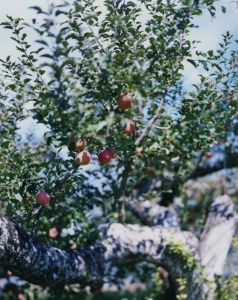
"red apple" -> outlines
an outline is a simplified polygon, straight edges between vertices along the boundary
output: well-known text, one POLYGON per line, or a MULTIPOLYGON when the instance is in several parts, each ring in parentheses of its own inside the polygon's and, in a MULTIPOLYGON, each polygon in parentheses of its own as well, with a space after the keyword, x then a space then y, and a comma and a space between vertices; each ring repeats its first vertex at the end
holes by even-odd
POLYGON ((49 228, 48 231, 48 235, 50 238, 54 238, 53 239, 57 237, 59 233, 57 229, 58 228, 53 227, 51 228, 49 228))
POLYGON ((75 243, 74 243, 70 245, 70 249, 76 249, 77 248, 77 244, 75 243))
POLYGON ((129 120, 128 122, 127 120, 126 126, 123 132, 125 134, 129 134, 135 131, 135 124, 133 120, 129 120))
POLYGON ((124 94, 123 94, 118 97, 117 100, 118 107, 122 109, 123 110, 132 106, 132 96, 128 93, 124 94))
POLYGON ((50 201, 50 197, 48 193, 44 191, 39 191, 36 195, 36 200, 38 204, 44 206, 48 205, 50 201))
POLYGON ((84 150, 80 152, 76 155, 75 161, 76 159, 77 164, 82 165, 86 165, 90 162, 91 156, 89 152, 85 150, 84 150))
POLYGON ((110 146, 105 149, 109 152, 110 152, 112 160, 113 159, 117 157, 117 153, 114 147, 110 146))
POLYGON ((22 293, 18 293, 17 298, 17 300, 23 300, 24 298, 24 294, 22 293))
POLYGON ((98 155, 98 160, 102 163, 106 164, 110 162, 111 158, 112 157, 110 152, 106 150, 101 150, 98 155))
POLYGON ((81 141, 78 141, 75 146, 75 151, 77 151, 77 152, 84 148, 86 144, 86 138, 87 137, 83 136, 81 141))
POLYGON ((211 158, 212 156, 212 152, 206 152, 206 156, 207 158, 211 158))

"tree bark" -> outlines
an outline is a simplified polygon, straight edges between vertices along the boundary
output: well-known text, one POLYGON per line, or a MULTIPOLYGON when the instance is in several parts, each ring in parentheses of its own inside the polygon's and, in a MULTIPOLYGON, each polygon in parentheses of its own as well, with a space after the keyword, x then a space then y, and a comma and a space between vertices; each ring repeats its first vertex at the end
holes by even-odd
POLYGON ((108 229, 104 228, 106 230, 107 244, 105 244, 106 250, 104 258, 106 262, 113 262, 120 265, 124 263, 144 261, 149 262, 162 267, 170 273, 173 284, 176 288, 176 292, 179 296, 180 292, 189 296, 186 298, 192 300, 197 299, 203 300, 203 279, 201 275, 198 271, 200 266, 199 243, 198 239, 190 232, 183 232, 175 229, 163 228, 159 226, 151 227, 135 225, 112 224, 108 229))
MULTIPOLYGON (((158 226, 153 227, 115 223, 108 225, 99 226, 100 240, 92 246, 87 246, 72 250, 63 251, 40 242, 36 236, 29 235, 5 216, 0 216, 0 253, 1 265, 5 267, 17 275, 31 283, 42 285, 53 286, 75 283, 80 283, 82 287, 86 285, 91 286, 92 290, 97 290, 102 286, 104 277, 107 275, 105 265, 112 263, 118 265, 143 261, 152 263, 163 268, 168 271, 175 287, 177 296, 181 295, 189 300, 205 299, 204 293, 209 290, 204 282, 204 278, 213 279, 215 274, 221 275, 224 263, 236 225, 237 217, 233 203, 228 196, 217 197, 210 209, 205 227, 201 237, 201 242, 190 232, 185 232, 175 229, 158 226), (205 266, 204 273, 201 272, 201 265, 205 266)), ((208 299, 212 299, 213 295, 211 292, 208 299)))
MULTIPOLYGON (((222 195, 224 196, 217 197, 210 207, 208 214, 207 220, 203 231, 200 238, 200 244, 201 262, 204 267, 204 276, 210 281, 214 281, 215 275, 222 276, 223 272, 224 264, 231 244, 232 238, 235 233, 235 228, 236 230, 238 220, 238 216, 235 210, 235 207, 230 197, 226 195, 222 195)), ((205 289, 208 293, 208 299, 213 299, 213 292, 210 285, 210 287, 205 287, 205 289)), ((215 285, 213 283, 213 289, 215 289, 215 285)))
POLYGON ((173 281, 176 287, 180 286, 177 279, 182 278, 187 278, 187 283, 184 289, 195 296, 190 299, 195 299, 201 292, 201 286, 192 283, 192 279, 197 275, 197 271, 186 267, 186 256, 199 259, 199 244, 197 239, 191 232, 182 232, 157 226, 153 227, 134 225, 125 225, 117 223, 101 226, 100 231, 102 241, 95 244, 95 245, 78 249, 64 251, 45 244, 39 241, 36 236, 31 236, 4 216, 0 216, 0 257, 2 266, 6 267, 15 274, 31 283, 41 285, 54 286, 78 282, 83 286, 90 285, 94 290, 98 288, 103 281, 103 274, 102 270, 105 263, 112 262, 119 265, 129 262, 135 263, 141 261, 147 261, 162 266, 172 274, 173 281), (184 248, 179 252, 176 251, 177 243, 184 248), (186 255, 183 254, 184 249, 186 255))
POLYGON ((150 199, 152 200, 146 200, 138 201, 140 200, 135 201, 131 201, 131 203, 128 203, 128 209, 140 220, 143 225, 154 226, 161 226, 165 228, 169 228, 180 229, 179 219, 178 218, 175 211, 173 209, 169 208, 163 206, 158 204, 156 200, 150 199))
POLYGON ((64 251, 50 246, 41 242, 36 236, 28 234, 18 226, 2 215, 0 217, 0 257, 1 265, 5 267, 21 278, 27 280, 28 282, 40 285, 54 286, 61 285, 68 283, 82 282, 84 285, 87 281, 91 282, 92 278, 96 282, 101 280, 101 275, 98 266, 97 257, 103 249, 99 247, 95 250, 95 247, 85 247, 81 249, 69 250, 64 251))

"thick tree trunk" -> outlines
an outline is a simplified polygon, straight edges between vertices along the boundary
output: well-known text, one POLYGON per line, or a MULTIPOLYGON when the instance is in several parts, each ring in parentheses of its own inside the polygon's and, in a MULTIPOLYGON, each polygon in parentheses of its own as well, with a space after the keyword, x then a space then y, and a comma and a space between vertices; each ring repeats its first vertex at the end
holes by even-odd
POLYGON ((112 224, 106 231, 107 240, 105 256, 105 261, 111 261, 120 265, 129 261, 131 262, 146 261, 161 266, 170 273, 171 278, 178 294, 180 293, 188 295, 189 300, 198 299, 202 300, 203 288, 203 278, 198 272, 200 263, 199 248, 199 241, 191 232, 182 232, 177 230, 159 227, 160 226, 151 227, 135 225, 112 224))
MULTIPOLYGON (((223 273, 224 264, 230 247, 233 235, 234 235, 238 220, 238 217, 233 203, 230 197, 223 195, 224 196, 217 197, 210 207, 207 220, 203 231, 200 238, 200 242, 201 264, 205 267, 204 272, 204 276, 210 281, 214 280, 215 275, 221 276, 223 273)), ((211 286, 204 289, 208 292, 208 299, 213 299, 213 292, 211 286)), ((215 289, 215 284, 213 284, 213 288, 215 289)))
MULTIPOLYGON (((178 295, 181 294, 189 300, 197 299, 201 300, 205 299, 206 286, 203 281, 204 274, 209 278, 214 278, 214 274, 221 274, 227 253, 236 224, 237 216, 232 202, 228 196, 223 196, 215 200, 210 209, 205 227, 201 237, 201 244, 192 233, 159 226, 152 227, 135 225, 125 225, 118 223, 99 227, 101 238, 95 245, 78 249, 64 251, 42 243, 34 236, 30 236, 6 217, 0 215, 0 254, 1 264, 22 278, 32 283, 43 285, 54 286, 79 282, 82 286, 89 285, 95 290, 101 287, 104 276, 103 272, 105 264, 111 263, 116 264, 136 263, 140 261, 145 261, 161 266, 169 272, 178 295), (205 265, 205 272, 201 273, 201 264, 205 265)), ((212 299, 212 293, 209 298, 212 299)))
POLYGON ((170 229, 159 227, 150 227, 134 225, 124 225, 117 223, 100 227, 102 241, 91 247, 83 247, 79 249, 63 251, 40 242, 36 237, 28 235, 21 229, 4 216, 0 216, 0 254, 1 264, 23 279, 35 284, 53 286, 77 282, 83 285, 89 284, 94 289, 98 288, 103 280, 102 270, 105 263, 112 262, 119 265, 131 262, 147 261, 162 266, 172 274, 172 278, 176 287, 179 286, 178 278, 183 278, 187 280, 184 290, 189 293, 194 293, 192 299, 201 294, 201 284, 193 284, 193 280, 197 274, 196 270, 187 268, 187 258, 199 259, 199 244, 197 239, 191 232, 182 232, 170 229))

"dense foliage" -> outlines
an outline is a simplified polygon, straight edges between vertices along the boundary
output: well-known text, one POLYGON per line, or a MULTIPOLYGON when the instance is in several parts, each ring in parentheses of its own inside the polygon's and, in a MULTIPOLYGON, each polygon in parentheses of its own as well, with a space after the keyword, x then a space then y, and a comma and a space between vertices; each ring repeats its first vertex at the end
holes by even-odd
MULTIPOLYGON (((0 25, 11 30, 20 58, 14 62, 10 56, 1 59, 0 120, 1 136, 0 162, 1 202, 2 212, 28 231, 36 232, 41 239, 62 249, 93 242, 97 237, 97 224, 112 222, 139 222, 128 209, 133 201, 139 198, 143 201, 152 199, 167 206, 174 204, 174 197, 181 195, 178 209, 183 227, 198 232, 202 223, 197 223, 211 198, 199 187, 196 195, 188 180, 196 177, 198 168, 203 167, 209 173, 210 160, 215 165, 217 155, 221 154, 224 168, 238 165, 237 155, 237 91, 238 52, 228 49, 234 37, 228 32, 223 34, 223 41, 217 50, 212 49, 207 52, 196 51, 196 41, 191 40, 190 29, 194 27, 194 17, 202 14, 203 9, 208 8, 213 15, 216 11, 211 0, 199 5, 185 1, 174 3, 170 1, 123 1, 105 0, 103 6, 97 6, 93 0, 76 1, 59 5, 51 4, 46 12, 37 6, 32 9, 41 17, 32 19, 32 24, 24 24, 23 20, 10 17, 0 25), (26 139, 19 135, 18 131, 21 121, 31 117, 38 123, 43 124, 44 140, 35 139, 33 128, 28 129, 26 139), (182 80, 185 61, 203 69, 199 83, 190 87, 182 80), (106 164, 100 163, 97 158, 98 152, 111 146, 117 151, 117 157, 106 164), (84 149, 91 153, 91 162, 86 166, 78 165, 75 161, 76 153, 84 149), (49 206, 43 208, 36 203, 35 194, 42 190, 48 192, 51 198, 49 206), (132 95, 132 106, 125 109, 118 106, 118 97, 125 94, 132 95), (124 129, 128 120, 134 120, 136 130, 125 135, 124 129), (37 44, 29 44, 27 35, 30 30, 34 30, 37 44), (48 230, 54 226, 59 232, 55 239, 49 237, 48 230), (77 143, 86 137, 86 144, 77 149, 77 143), (232 162, 228 167, 229 156, 232 162)), ((140 265, 137 270, 122 270, 109 280, 120 284, 119 278, 131 273, 135 281, 139 280, 154 289, 162 279, 150 281, 151 277, 159 278, 153 267, 140 265)), ((234 187, 230 194, 237 194, 237 182, 234 187)), ((212 186, 210 196, 214 193, 217 188, 212 186)))

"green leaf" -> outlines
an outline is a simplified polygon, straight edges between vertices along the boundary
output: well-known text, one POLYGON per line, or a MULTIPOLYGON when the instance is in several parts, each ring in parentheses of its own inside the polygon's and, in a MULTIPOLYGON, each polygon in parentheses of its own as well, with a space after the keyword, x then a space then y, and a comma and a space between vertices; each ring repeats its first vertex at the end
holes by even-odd
POLYGON ((18 201, 22 201, 22 196, 18 193, 16 194, 15 195, 15 199, 20 200, 18 201))
POLYGON ((24 78, 24 84, 26 84, 32 80, 30 78, 26 78, 25 80, 24 78))
POLYGON ((48 14, 42 10, 39 6, 32 6, 28 8, 33 9, 37 11, 37 14, 48 14))
POLYGON ((43 75, 45 72, 45 70, 39 70, 40 75, 43 75))
POLYGON ((25 33, 24 32, 21 38, 23 41, 27 36, 27 34, 25 33))
POLYGON ((210 50, 207 52, 209 56, 213 56, 214 54, 213 55, 213 50, 210 50))
POLYGON ((222 12, 225 13, 226 13, 226 7, 222 6, 221 5, 222 12))
POLYGON ((188 62, 192 64, 196 69, 197 67, 197 65, 195 61, 191 59, 187 59, 188 62))

